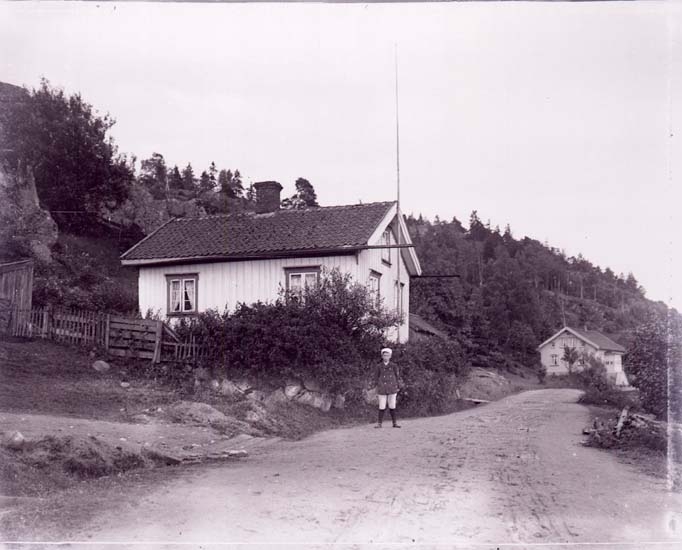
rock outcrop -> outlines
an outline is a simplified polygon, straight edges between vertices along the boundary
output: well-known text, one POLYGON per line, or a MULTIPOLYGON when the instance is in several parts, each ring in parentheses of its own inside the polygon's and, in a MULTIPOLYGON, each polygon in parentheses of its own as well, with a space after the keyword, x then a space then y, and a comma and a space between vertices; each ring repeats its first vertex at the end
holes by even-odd
POLYGON ((50 262, 52 258, 51 251, 52 246, 57 242, 58 234, 57 226, 49 213, 40 207, 33 174, 29 168, 21 167, 14 173, 9 173, 0 166, 0 249, 7 250, 18 256, 28 256, 43 262, 50 262))

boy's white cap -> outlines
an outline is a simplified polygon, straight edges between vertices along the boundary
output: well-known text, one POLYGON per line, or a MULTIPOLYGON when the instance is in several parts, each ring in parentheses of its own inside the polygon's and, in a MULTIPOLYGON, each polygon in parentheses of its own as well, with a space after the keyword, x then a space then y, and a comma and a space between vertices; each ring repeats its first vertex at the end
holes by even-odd
POLYGON ((389 355, 392 355, 392 349, 390 348, 383 348, 381 351, 382 356, 385 352, 389 353, 389 355))

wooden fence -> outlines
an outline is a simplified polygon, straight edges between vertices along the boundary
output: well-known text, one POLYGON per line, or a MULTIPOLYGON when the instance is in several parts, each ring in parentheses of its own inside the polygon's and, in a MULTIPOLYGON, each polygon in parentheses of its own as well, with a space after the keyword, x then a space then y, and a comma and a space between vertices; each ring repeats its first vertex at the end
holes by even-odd
POLYGON ((211 355, 208 347, 198 343, 194 339, 184 342, 164 321, 133 318, 103 313, 80 310, 43 307, 26 310, 13 310, 7 331, 11 336, 48 339, 58 342, 89 347, 99 347, 112 356, 148 359, 154 363, 167 362, 195 362, 211 355))

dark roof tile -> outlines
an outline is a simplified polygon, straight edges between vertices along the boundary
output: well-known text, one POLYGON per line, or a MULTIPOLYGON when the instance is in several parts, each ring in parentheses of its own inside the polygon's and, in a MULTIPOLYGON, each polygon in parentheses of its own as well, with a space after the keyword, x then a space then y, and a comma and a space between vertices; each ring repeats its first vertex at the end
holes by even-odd
POLYGON ((265 214, 245 213, 199 218, 187 218, 173 219, 122 255, 122 261, 153 260, 242 256, 300 251, 326 250, 367 244, 369 239, 387 213, 393 201, 346 206, 321 207, 302 210, 282 210, 265 214))

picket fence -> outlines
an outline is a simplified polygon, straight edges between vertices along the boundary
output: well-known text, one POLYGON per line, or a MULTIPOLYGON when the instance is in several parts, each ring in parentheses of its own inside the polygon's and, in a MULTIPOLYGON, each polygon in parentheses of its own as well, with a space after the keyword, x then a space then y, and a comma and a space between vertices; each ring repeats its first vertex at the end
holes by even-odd
POLYGON ((182 341, 174 331, 163 321, 136 318, 82 310, 44 307, 27 310, 14 310, 6 331, 12 336, 47 339, 57 342, 88 347, 99 347, 112 356, 148 359, 154 363, 169 362, 196 362, 200 359, 208 358, 211 354, 210 348, 194 340, 182 341))

